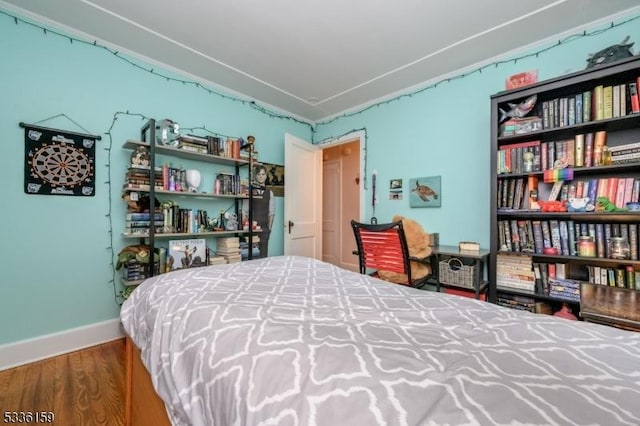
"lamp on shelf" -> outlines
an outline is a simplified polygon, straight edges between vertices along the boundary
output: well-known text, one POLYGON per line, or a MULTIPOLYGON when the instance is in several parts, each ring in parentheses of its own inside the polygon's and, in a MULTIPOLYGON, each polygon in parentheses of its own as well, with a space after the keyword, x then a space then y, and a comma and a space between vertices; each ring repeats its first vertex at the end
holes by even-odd
POLYGON ((198 170, 194 169, 187 169, 186 172, 186 180, 189 192, 198 192, 198 188, 201 182, 201 174, 198 170))

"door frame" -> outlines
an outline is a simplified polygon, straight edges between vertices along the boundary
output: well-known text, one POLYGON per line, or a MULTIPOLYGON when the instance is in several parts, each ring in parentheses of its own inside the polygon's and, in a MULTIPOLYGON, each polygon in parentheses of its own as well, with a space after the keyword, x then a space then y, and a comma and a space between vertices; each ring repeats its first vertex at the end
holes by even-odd
MULTIPOLYGON (((317 146, 322 150, 344 144, 353 142, 357 139, 359 140, 360 152, 359 162, 360 176, 359 190, 360 194, 359 211, 359 218, 360 222, 365 216, 365 197, 364 197, 366 177, 367 170, 365 169, 366 165, 366 149, 365 142, 366 134, 364 130, 359 130, 347 134, 337 138, 333 138, 326 139, 315 144, 317 146)), ((322 193, 318 195, 322 198, 322 193)))
MULTIPOLYGON (((334 138, 326 139, 315 144, 322 150, 357 141, 359 142, 359 165, 358 163, 360 181, 358 185, 359 197, 359 210, 357 220, 362 221, 365 216, 365 194, 366 171, 366 134, 364 130, 359 130, 357 131, 351 132, 338 138, 334 138)), ((324 191, 323 187, 323 193, 318 194, 320 205, 322 205, 322 200, 324 191)), ((343 234, 341 244, 346 244, 346 237, 343 234)), ((358 265, 355 263, 351 266, 357 270, 358 265)), ((323 179, 321 175, 319 179, 323 179)))

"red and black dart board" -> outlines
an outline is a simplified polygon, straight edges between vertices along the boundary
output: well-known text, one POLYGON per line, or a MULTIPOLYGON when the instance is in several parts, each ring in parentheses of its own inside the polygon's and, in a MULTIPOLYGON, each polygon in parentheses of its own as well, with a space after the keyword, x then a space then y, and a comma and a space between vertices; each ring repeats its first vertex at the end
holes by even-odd
POLYGON ((95 139, 86 136, 39 128, 33 128, 25 127, 25 181, 24 192, 30 194, 93 196, 95 192, 95 139))

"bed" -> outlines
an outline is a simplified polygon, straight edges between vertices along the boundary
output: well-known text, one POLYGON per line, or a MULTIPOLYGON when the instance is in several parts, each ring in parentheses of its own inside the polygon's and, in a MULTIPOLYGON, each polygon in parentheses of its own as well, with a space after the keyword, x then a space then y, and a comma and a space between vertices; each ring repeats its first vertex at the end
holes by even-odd
POLYGON ((640 425, 640 334, 596 324, 521 312, 477 300, 396 285, 309 258, 293 256, 278 256, 232 264, 181 270, 150 278, 136 289, 122 307, 121 320, 127 335, 128 388, 127 414, 140 424, 161 424, 159 420, 148 421, 158 411, 166 425, 340 425, 519 424, 640 425))

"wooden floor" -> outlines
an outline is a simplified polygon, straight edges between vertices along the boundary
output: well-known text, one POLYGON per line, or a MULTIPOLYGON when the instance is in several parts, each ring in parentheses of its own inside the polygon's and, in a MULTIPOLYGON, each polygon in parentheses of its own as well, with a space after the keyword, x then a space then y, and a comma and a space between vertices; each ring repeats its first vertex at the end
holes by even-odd
POLYGON ((126 370, 124 361, 125 339, 115 341, 67 354, 0 372, 0 415, 8 411, 23 412, 49 411, 54 413, 56 425, 82 426, 99 425, 124 425, 125 383, 126 370))

